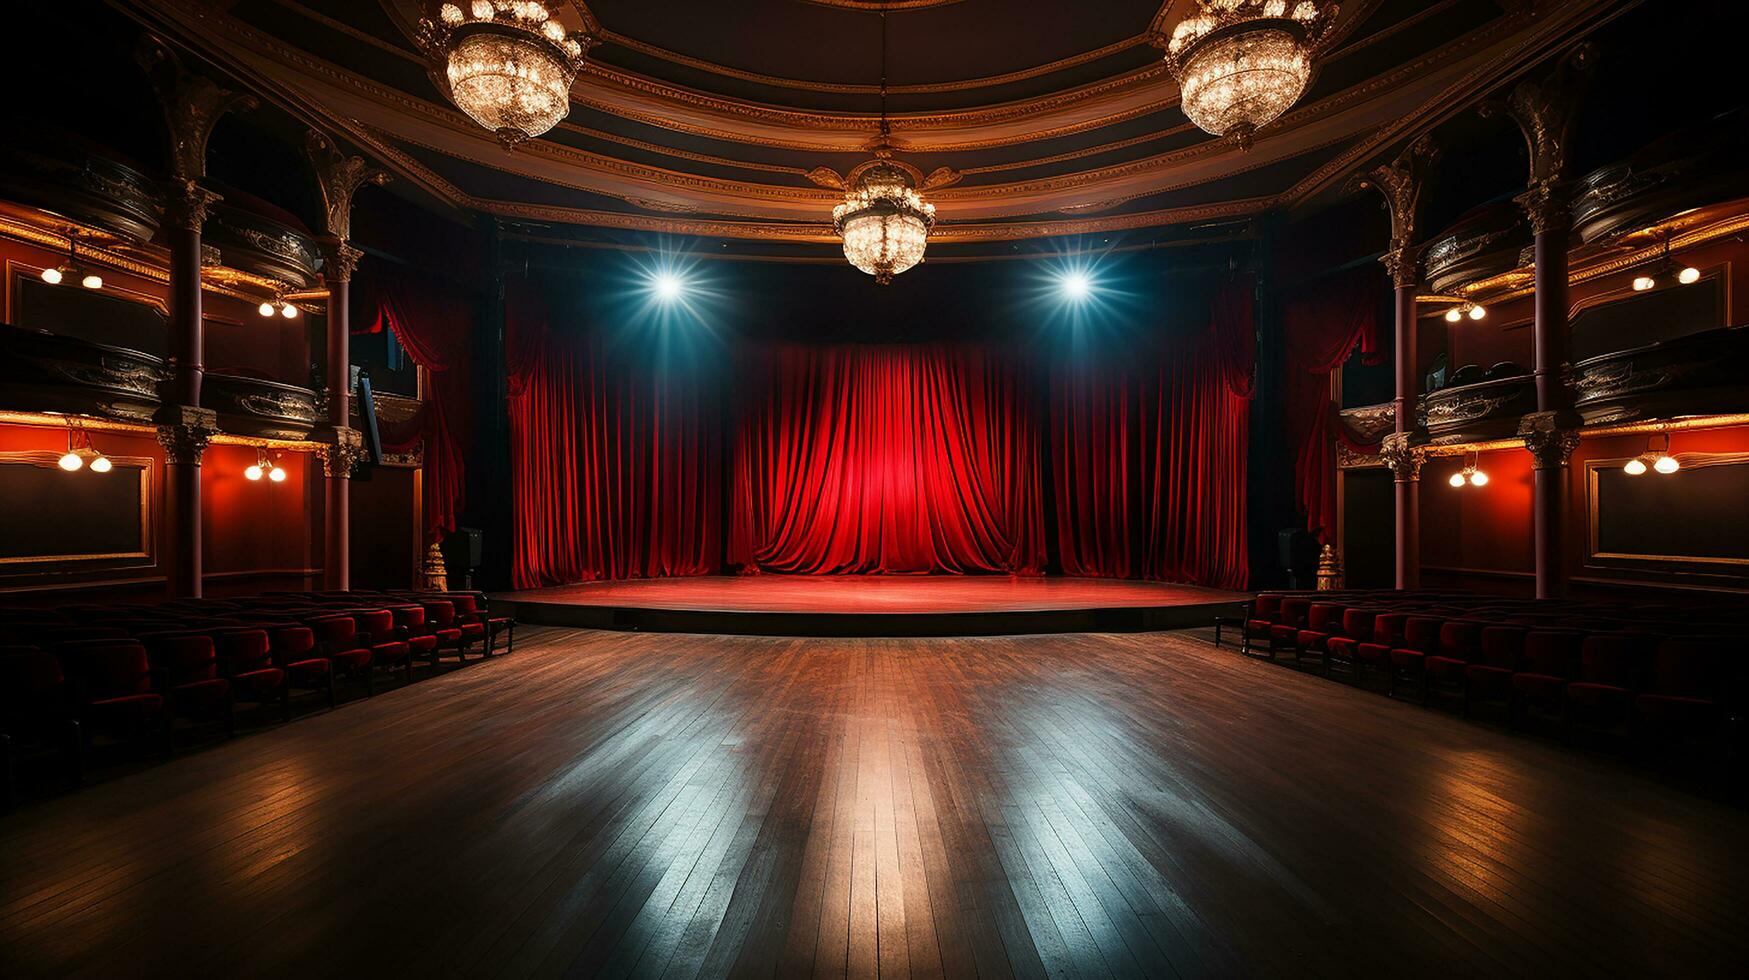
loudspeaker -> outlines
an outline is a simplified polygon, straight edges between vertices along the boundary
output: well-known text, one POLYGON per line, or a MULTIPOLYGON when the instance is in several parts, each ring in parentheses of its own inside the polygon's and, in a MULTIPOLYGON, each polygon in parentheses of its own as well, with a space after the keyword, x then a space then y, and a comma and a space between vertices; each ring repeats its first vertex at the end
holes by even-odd
POLYGON ((382 462, 382 449, 377 415, 375 410, 373 393, 368 372, 359 371, 356 387, 364 446, 368 454, 369 462, 374 466, 380 466, 382 462))
POLYGON ((463 582, 462 588, 472 589, 472 574, 483 562, 483 533, 479 528, 460 527, 446 536, 441 546, 449 577, 452 583, 458 580, 463 582))
POLYGON ((1289 528, 1278 531, 1278 563, 1287 575, 1288 587, 1292 589, 1309 588, 1315 581, 1316 567, 1320 550, 1317 537, 1303 528, 1289 528))

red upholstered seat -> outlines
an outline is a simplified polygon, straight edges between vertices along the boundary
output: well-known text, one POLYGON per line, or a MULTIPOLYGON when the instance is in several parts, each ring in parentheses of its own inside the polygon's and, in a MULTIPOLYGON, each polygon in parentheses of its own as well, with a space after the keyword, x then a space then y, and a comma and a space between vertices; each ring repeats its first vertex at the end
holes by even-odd
POLYGON ((1490 626, 1482 628, 1476 660, 1463 668, 1466 703, 1466 710, 1477 701, 1508 703, 1512 690, 1512 676, 1519 668, 1526 630, 1515 626, 1490 626))
POLYGON ((354 617, 359 630, 358 642, 369 647, 372 666, 401 667, 406 678, 411 680, 411 647, 405 640, 400 639, 394 623, 394 615, 388 608, 365 610, 354 617))
POLYGON ((1640 634, 1624 633, 1599 633, 1587 636, 1581 646, 1576 678, 1567 685, 1566 694, 1570 716, 1574 721, 1598 727, 1617 727, 1627 723, 1633 714, 1635 696, 1648 685, 1653 638, 1640 634))
POLYGON ((316 653, 316 640, 313 630, 305 626, 278 626, 269 629, 270 650, 275 666, 285 670, 288 686, 302 690, 325 691, 330 707, 335 704, 332 666, 328 660, 316 653))
POLYGON ((1526 635, 1521 653, 1521 670, 1512 676, 1514 719, 1526 708, 1546 713, 1559 713, 1564 718, 1565 703, 1564 692, 1576 666, 1579 648, 1586 634, 1572 631, 1534 630, 1526 635))
POLYGON ((434 654, 440 656, 444 650, 454 651, 459 659, 465 660, 465 650, 464 633, 456 621, 455 607, 450 600, 427 600, 423 603, 427 621, 431 628, 431 632, 437 639, 437 646, 434 654))
POLYGON ((144 646, 135 641, 87 640, 64 644, 59 652, 63 669, 76 678, 82 693, 81 719, 86 728, 117 735, 138 735, 155 725, 162 717, 165 705, 163 696, 154 689, 151 666, 144 646))
POLYGON ((69 779, 76 782, 82 770, 78 724, 74 717, 66 680, 58 660, 50 653, 31 647, 10 647, 0 647, 0 735, 6 736, 0 742, 0 794, 7 803, 16 798, 14 754, 17 746, 32 740, 57 746, 61 751, 69 779))
POLYGON ((1339 634, 1333 635, 1326 640, 1327 665, 1342 662, 1353 668, 1355 663, 1357 648, 1360 642, 1372 636, 1377 610, 1364 607, 1351 606, 1344 609, 1339 634))
POLYGON ((1662 643, 1653 659, 1649 689, 1635 698, 1635 710, 1641 722, 1655 737, 1711 735, 1725 719, 1725 701, 1729 697, 1734 672, 1743 673, 1745 656, 1749 656, 1742 639, 1725 636, 1669 638, 1662 643))
POLYGON ((141 640, 146 647, 149 661, 159 680, 159 689, 165 696, 173 712, 185 718, 222 721, 229 731, 233 726, 231 689, 228 681, 219 676, 215 647, 212 637, 197 633, 161 633, 142 635, 141 640))
POLYGON ((215 638, 221 674, 230 679, 234 699, 253 703, 280 702, 283 714, 289 713, 287 671, 273 663, 269 635, 265 629, 238 629, 218 633, 215 638))

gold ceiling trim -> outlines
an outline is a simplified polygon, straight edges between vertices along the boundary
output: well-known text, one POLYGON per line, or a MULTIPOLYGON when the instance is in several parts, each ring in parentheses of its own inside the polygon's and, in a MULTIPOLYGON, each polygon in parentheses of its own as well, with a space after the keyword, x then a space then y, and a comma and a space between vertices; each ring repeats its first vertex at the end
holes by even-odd
MULTIPOLYGON (((683 236, 826 244, 837 244, 840 240, 829 222, 742 222, 704 218, 663 218, 629 213, 576 209, 470 197, 467 204, 500 217, 636 231, 653 231, 683 236)), ((1090 219, 939 224, 931 234, 931 243, 955 244, 1001 242, 1045 237, 1131 230, 1141 228, 1248 217, 1261 213, 1278 203, 1274 196, 1090 219)))

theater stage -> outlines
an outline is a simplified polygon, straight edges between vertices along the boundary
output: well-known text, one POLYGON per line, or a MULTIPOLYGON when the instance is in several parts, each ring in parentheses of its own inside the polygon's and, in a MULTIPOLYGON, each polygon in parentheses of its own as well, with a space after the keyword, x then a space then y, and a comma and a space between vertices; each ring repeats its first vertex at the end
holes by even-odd
POLYGON ((1216 615, 1236 615, 1245 594, 1195 586, 1107 579, 976 576, 825 576, 761 575, 656 579, 593 583, 492 594, 493 610, 509 608, 520 622, 604 629, 744 635, 840 636, 948 636, 1161 630, 1210 625, 1216 615))

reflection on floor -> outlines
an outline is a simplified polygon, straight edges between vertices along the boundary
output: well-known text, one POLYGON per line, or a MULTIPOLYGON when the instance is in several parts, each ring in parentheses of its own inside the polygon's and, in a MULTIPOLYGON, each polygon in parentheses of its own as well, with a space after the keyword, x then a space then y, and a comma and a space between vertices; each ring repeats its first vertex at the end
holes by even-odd
POLYGON ((1620 766, 1254 662, 1181 634, 1150 634, 915 640, 829 640, 528 630, 513 655, 35 805, 0 819, 0 949, 6 975, 213 975, 226 973, 460 975, 1108 975, 1526 972, 1692 975, 1734 969, 1749 931, 1749 822, 1739 810, 1661 787, 1620 766))

